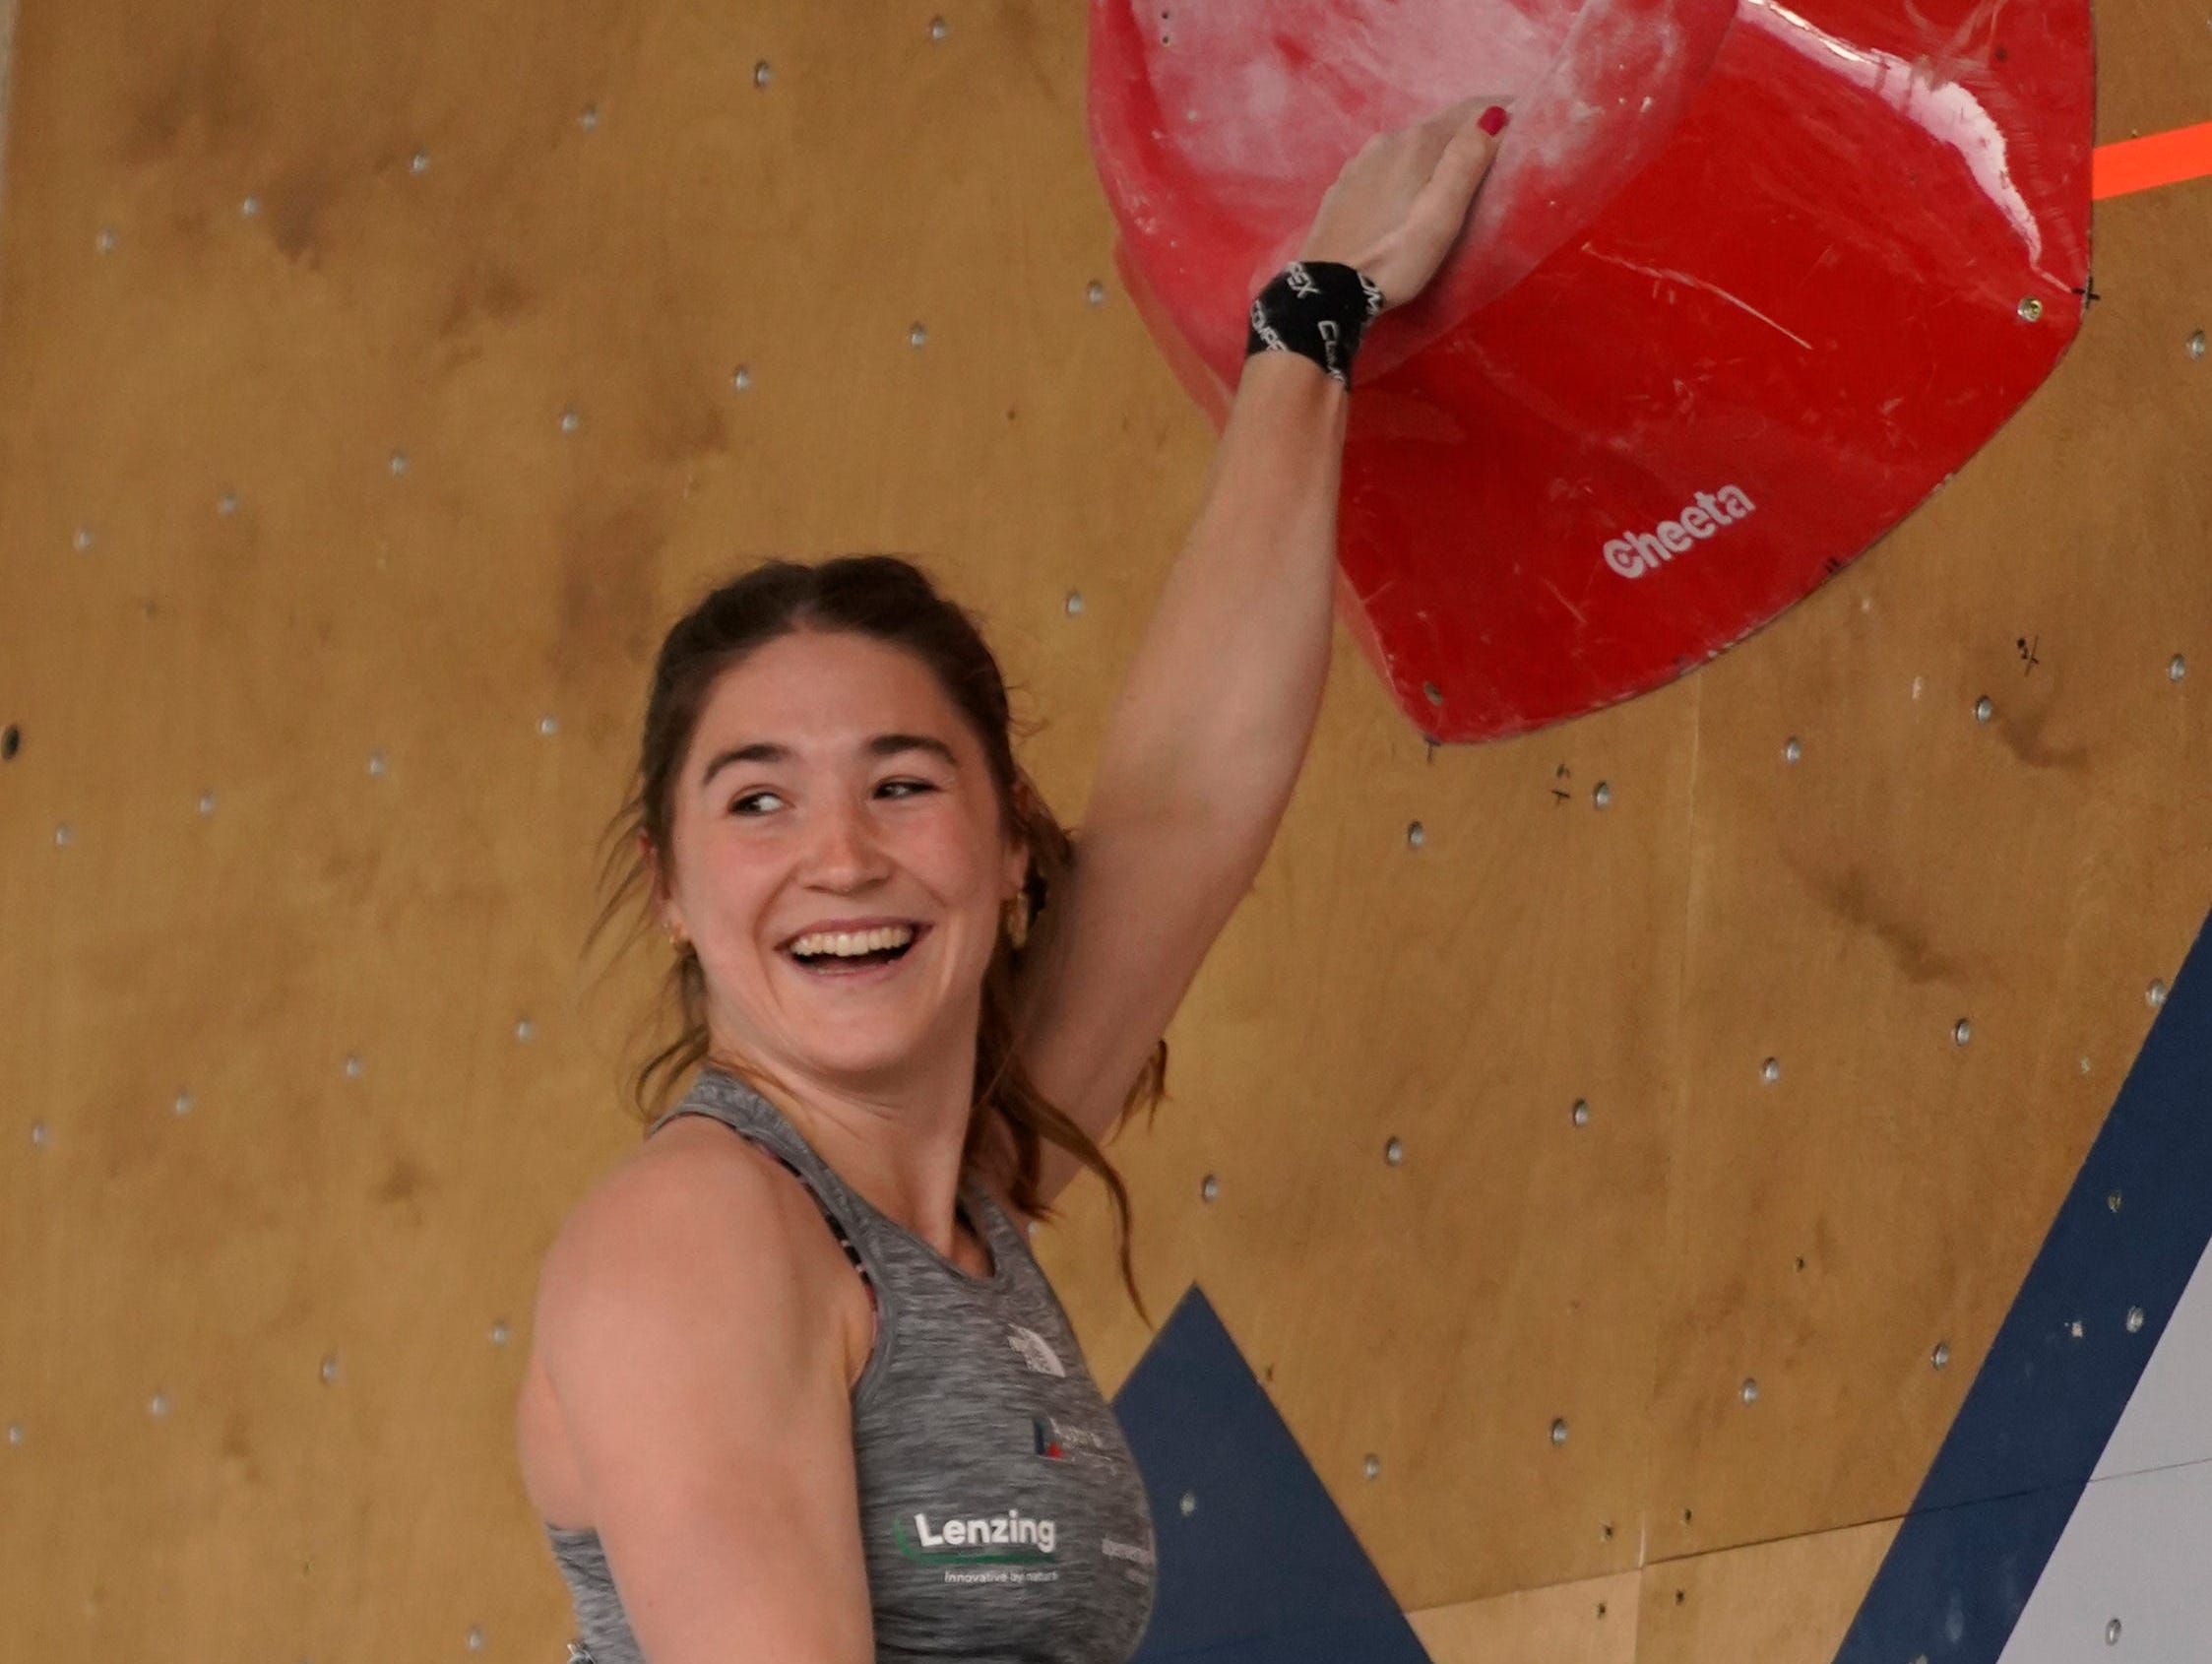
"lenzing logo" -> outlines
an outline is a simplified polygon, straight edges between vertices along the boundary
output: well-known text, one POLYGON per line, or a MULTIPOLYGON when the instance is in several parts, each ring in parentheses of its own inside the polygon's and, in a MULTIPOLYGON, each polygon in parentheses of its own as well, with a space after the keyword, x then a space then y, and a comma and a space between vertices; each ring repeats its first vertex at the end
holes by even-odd
POLYGON ((911 1560, 931 1561, 1021 1563, 1051 1560, 1056 1542, 1056 1522, 1026 1515, 1017 1507, 999 1515, 944 1518, 934 1529, 926 1512, 914 1514, 914 1532, 910 1536, 903 1518, 895 1521, 895 1542, 901 1554, 911 1560))

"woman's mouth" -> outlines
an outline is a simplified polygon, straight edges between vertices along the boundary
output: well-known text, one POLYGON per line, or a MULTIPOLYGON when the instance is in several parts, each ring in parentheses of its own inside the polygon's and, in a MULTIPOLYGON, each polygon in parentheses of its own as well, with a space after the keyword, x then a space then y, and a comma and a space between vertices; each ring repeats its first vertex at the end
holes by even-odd
POLYGON ((778 950, 805 975, 820 980, 844 981, 862 984, 886 980, 894 974, 900 962, 917 947, 930 927, 918 926, 906 943, 857 954, 840 954, 828 951, 801 956, 787 948, 778 950))

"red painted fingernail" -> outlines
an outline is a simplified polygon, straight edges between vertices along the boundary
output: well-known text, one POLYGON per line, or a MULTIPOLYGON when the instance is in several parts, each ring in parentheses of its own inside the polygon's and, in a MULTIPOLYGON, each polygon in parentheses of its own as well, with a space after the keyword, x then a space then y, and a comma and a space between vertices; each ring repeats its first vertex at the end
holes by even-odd
POLYGON ((1494 137, 1503 129, 1508 119, 1508 113, 1503 105, 1491 105, 1485 110, 1477 124, 1486 133, 1494 137))

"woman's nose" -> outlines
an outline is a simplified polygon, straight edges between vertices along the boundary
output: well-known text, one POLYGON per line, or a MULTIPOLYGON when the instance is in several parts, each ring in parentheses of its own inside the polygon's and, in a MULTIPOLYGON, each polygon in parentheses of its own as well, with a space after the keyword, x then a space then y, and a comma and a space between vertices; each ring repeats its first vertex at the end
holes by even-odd
POLYGON ((864 804, 837 803, 826 809, 818 822, 812 854, 815 866, 825 875, 849 880, 870 876, 882 864, 882 852, 864 804))

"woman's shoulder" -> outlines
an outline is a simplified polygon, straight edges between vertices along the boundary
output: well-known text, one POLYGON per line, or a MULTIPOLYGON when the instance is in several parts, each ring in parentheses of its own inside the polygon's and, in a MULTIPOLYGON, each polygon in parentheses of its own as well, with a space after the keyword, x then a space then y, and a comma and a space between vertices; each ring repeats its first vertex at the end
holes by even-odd
POLYGON ((729 1424, 781 1425, 793 1415, 840 1417, 853 1372, 855 1330, 852 1306, 831 1279, 842 1260, 817 1224, 807 1233, 781 1187, 789 1177, 741 1138, 673 1121, 597 1181, 571 1208, 546 1250, 537 1281, 530 1366, 517 1415, 527 1488, 541 1519, 568 1529, 603 1524, 609 1499, 591 1495, 583 1475, 662 1460, 673 1441, 712 1451, 729 1424), (637 1406, 658 1405, 656 1428, 643 1427, 637 1406), (709 1406, 717 1420, 679 1424, 709 1406))
MULTIPOLYGON (((571 1212, 569 1223, 590 1231, 601 1225, 620 1238, 632 1235, 632 1221, 648 1222, 666 1209, 697 1201, 740 1210, 752 1229, 769 1230, 795 1248, 805 1266, 841 1282, 847 1274, 843 1252, 807 1251, 835 1242, 821 1230, 820 1208, 804 1179, 790 1172, 775 1153, 711 1115, 686 1115, 668 1120, 623 1161, 601 1177, 571 1212)), ((1015 1201, 1013 1180, 1018 1157, 1002 1115, 992 1112, 992 1128, 967 1166, 966 1176, 988 1195, 1026 1242, 1036 1218, 1015 1201)))
POLYGON ((538 1281, 540 1317, 552 1307, 597 1311, 650 1285, 659 1299, 690 1300, 710 1311, 726 1301, 722 1284, 735 1277, 754 1290, 796 1288, 798 1306, 838 1331, 849 1353, 867 1312, 863 1304, 856 1314, 844 1284, 852 1281, 849 1265, 804 1190, 769 1152, 708 1118, 683 1117, 669 1122, 597 1182, 571 1208, 545 1254, 538 1281))
POLYGON ((660 1259, 687 1252, 735 1250, 766 1269, 780 1265, 798 1275, 812 1270, 819 1256, 805 1251, 812 1244, 790 1205, 790 1180, 772 1154, 711 1117, 685 1116, 670 1120, 600 1178, 569 1210, 545 1258, 548 1275, 660 1259))

